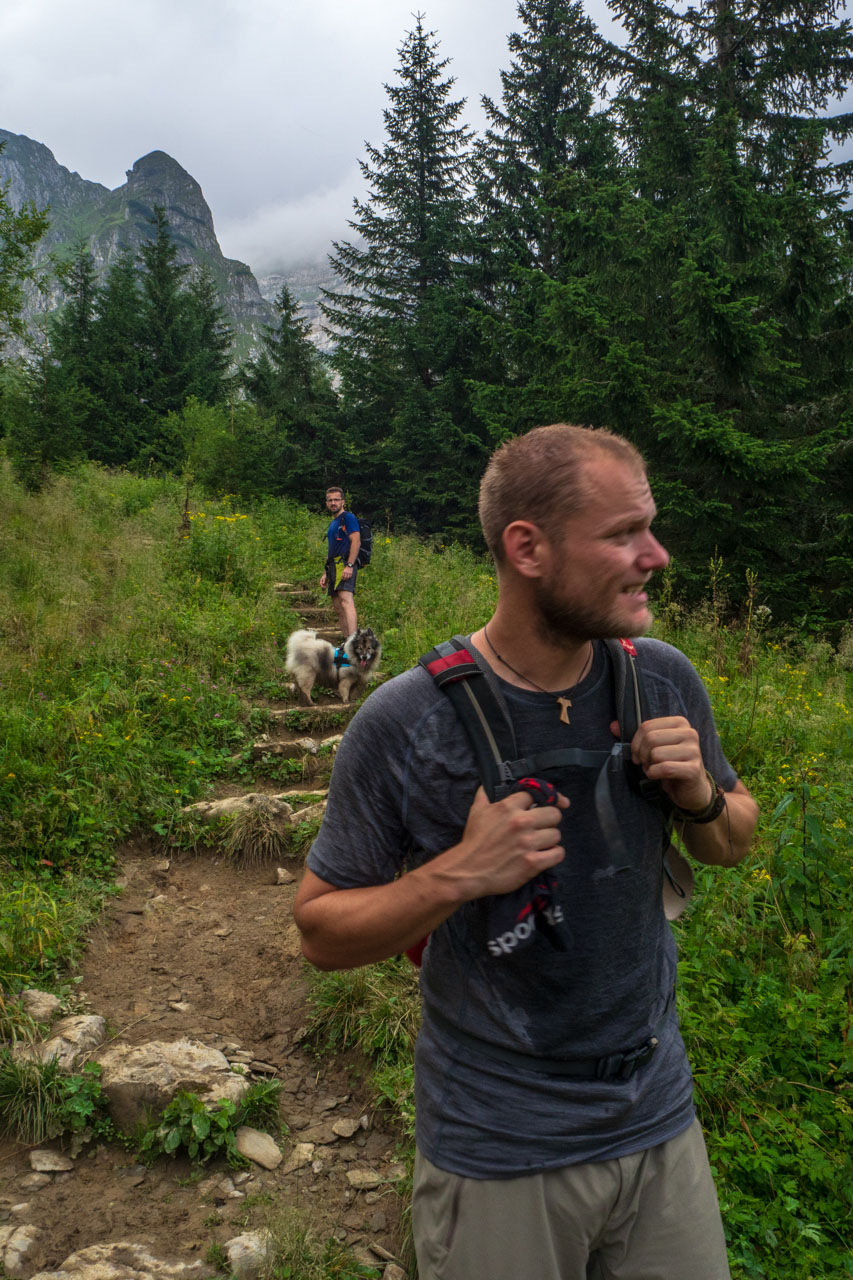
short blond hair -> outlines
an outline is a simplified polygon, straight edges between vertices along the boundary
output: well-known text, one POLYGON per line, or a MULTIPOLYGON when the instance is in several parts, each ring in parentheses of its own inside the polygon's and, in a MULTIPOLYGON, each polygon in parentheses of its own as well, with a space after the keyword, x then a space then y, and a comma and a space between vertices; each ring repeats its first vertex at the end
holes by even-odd
POLYGON ((481 482, 479 500, 479 518, 487 546, 497 562, 504 559, 502 533, 512 521, 525 520, 537 525, 550 538, 558 537, 563 522, 580 508, 585 496, 584 465, 596 455, 607 454, 646 474, 646 466, 641 454, 629 441, 605 428, 591 428, 563 423, 537 427, 505 442, 492 456, 481 482))

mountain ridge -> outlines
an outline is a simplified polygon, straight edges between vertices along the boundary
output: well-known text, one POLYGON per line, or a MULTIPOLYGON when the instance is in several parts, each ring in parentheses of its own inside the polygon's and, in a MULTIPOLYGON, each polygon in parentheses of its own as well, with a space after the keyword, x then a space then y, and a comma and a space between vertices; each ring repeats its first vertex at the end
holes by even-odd
MULTIPOLYGON (((31 201, 39 210, 49 206, 50 227, 36 251, 36 264, 47 265, 50 253, 65 259, 83 242, 91 251, 99 280, 125 248, 136 253, 152 236, 153 209, 158 205, 164 208, 178 252, 178 261, 194 269, 209 268, 222 304, 235 330, 235 350, 242 355, 257 349, 264 325, 276 323, 274 309, 262 295, 256 278, 248 264, 224 256, 214 230, 213 216, 199 183, 168 153, 157 149, 138 159, 127 172, 127 182, 113 190, 88 180, 58 162, 46 144, 0 128, 0 182, 8 185, 7 199, 14 210, 31 201)), ((33 324, 38 314, 55 309, 62 301, 61 285, 53 280, 44 292, 32 286, 27 293, 25 320, 33 324)))

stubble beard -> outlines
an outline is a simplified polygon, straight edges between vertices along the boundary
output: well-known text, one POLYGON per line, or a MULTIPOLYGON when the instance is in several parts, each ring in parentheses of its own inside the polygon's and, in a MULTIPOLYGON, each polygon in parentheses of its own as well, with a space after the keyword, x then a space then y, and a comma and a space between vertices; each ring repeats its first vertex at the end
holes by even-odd
POLYGON ((558 598, 550 585, 538 582, 534 586, 534 604, 537 610, 536 629, 540 637, 548 644, 560 648, 574 648, 577 643, 601 639, 635 636, 646 633, 651 626, 652 616, 648 608, 645 624, 640 628, 617 618, 615 613, 610 615, 574 605, 558 598))

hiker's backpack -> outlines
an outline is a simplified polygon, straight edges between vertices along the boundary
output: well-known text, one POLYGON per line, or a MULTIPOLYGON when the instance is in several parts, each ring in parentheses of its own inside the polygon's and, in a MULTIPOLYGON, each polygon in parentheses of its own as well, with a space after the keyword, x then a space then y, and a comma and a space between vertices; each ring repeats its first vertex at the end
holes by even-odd
MULTIPOLYGON (((476 760, 478 773, 487 796, 494 802, 510 794, 523 778, 554 777, 555 772, 573 765, 595 771, 594 787, 597 816, 605 839, 614 853, 625 852, 621 828, 613 803, 610 777, 614 772, 626 775, 633 790, 662 811, 662 849, 667 916, 673 919, 688 898, 692 876, 677 851, 667 849, 672 823, 672 806, 659 784, 648 779, 631 758, 630 742, 645 717, 640 673, 636 663, 636 650, 631 640, 604 639, 611 671, 620 737, 609 751, 565 748, 519 756, 509 710, 491 669, 474 652, 463 637, 455 636, 419 658, 420 663, 451 702, 465 729, 476 760), (679 875, 677 880, 670 867, 677 862, 679 875)), ((407 953, 418 964, 425 940, 407 953)))
POLYGON ((510 713, 493 672, 460 635, 440 644, 419 659, 419 663, 451 701, 467 733, 484 789, 492 802, 506 797, 522 777, 547 775, 571 765, 598 770, 599 776, 609 770, 627 773, 632 788, 651 801, 668 806, 659 784, 648 780, 640 767, 631 762, 630 744, 645 715, 635 647, 630 640, 604 640, 610 664, 621 739, 608 751, 565 748, 519 757, 510 713))
POLYGON ((372 529, 368 523, 357 516, 361 538, 360 548, 358 555, 354 563, 356 568, 362 568, 369 564, 372 555, 373 539, 372 529))

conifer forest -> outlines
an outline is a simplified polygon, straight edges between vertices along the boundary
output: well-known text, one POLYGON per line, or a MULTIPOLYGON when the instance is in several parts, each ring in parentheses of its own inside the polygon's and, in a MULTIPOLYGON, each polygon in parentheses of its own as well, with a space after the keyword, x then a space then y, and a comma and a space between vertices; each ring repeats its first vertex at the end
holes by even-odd
MULTIPOLYGON (((468 126, 439 37, 416 16, 388 85, 384 133, 359 160, 369 194, 354 203, 349 236, 330 250, 339 285, 321 304, 335 343, 330 357, 319 357, 286 287, 260 350, 239 369, 230 360, 230 334, 211 280, 179 266, 163 210, 156 210, 143 254, 117 260, 99 285, 85 244, 61 267, 62 305, 30 341, 30 357, 3 368, 3 430, 18 474, 30 486, 76 459, 212 478, 247 496, 268 493, 315 499, 325 482, 344 476, 354 505, 391 525, 476 543, 475 490, 486 457, 502 438, 540 423, 563 420, 611 427, 632 439, 648 457, 664 543, 675 549, 681 591, 696 593, 713 556, 723 561, 734 596, 746 594, 746 571, 755 572, 774 615, 818 629, 837 625, 851 605, 851 226, 847 142, 853 115, 839 109, 853 69, 853 33, 836 0, 768 6, 747 0, 680 6, 619 0, 612 6, 627 38, 619 47, 602 36, 577 0, 521 0, 498 101, 483 100, 489 127, 479 137, 468 126)), ((15 329, 15 294, 26 274, 42 210, 15 215, 1 209, 0 327, 15 329)))

